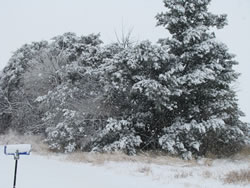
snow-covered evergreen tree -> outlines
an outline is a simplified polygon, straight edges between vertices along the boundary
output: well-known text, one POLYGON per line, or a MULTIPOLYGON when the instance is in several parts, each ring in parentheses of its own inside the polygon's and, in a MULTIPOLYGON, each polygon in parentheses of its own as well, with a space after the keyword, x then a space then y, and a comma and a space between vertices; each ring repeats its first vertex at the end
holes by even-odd
POLYGON ((173 99, 177 97, 182 93, 178 86, 177 79, 175 75, 183 68, 182 65, 175 61, 175 55, 168 55, 168 50, 165 46, 153 45, 148 41, 144 41, 132 46, 121 49, 115 45, 111 48, 116 50, 114 55, 105 59, 102 68, 105 73, 105 77, 107 81, 106 86, 105 104, 110 111, 110 116, 112 119, 112 123, 108 123, 100 135, 101 138, 97 138, 97 148, 107 150, 117 150, 122 145, 127 153, 134 153, 138 149, 155 149, 159 148, 158 139, 162 132, 163 127, 173 118, 170 114, 177 107, 173 99), (111 124, 113 128, 110 128, 111 124))
POLYGON ((43 133, 50 148, 56 151, 62 151, 71 152, 76 150, 108 152, 121 150, 129 154, 134 154, 139 150, 163 150, 175 155, 181 155, 188 160, 192 155, 201 156, 211 152, 215 154, 231 154, 240 149, 244 144, 250 143, 250 125, 239 121, 243 114, 238 107, 236 94, 232 87, 239 75, 233 68, 237 63, 234 59, 234 55, 228 52, 226 45, 216 40, 214 28, 222 29, 227 23, 225 15, 214 15, 208 11, 208 6, 211 0, 163 0, 167 11, 157 15, 158 25, 165 27, 172 36, 166 39, 162 39, 155 45, 148 41, 131 43, 127 37, 116 43, 102 47, 99 35, 77 36, 73 33, 67 33, 54 37, 52 43, 44 42, 33 43, 22 47, 15 52, 0 77, 0 133, 9 128, 15 129, 21 132, 43 133))
POLYGON ((229 53, 226 45, 216 40, 215 33, 210 29, 214 27, 220 29, 227 25, 226 15, 215 15, 208 11, 208 6, 211 0, 164 0, 164 4, 167 9, 166 13, 161 13, 157 15, 158 25, 164 26, 173 37, 160 40, 161 45, 169 47, 169 55, 174 55, 183 68, 177 73, 179 87, 182 91, 181 95, 173 101, 177 106, 172 113, 176 115, 172 125, 167 125, 165 129, 166 134, 160 138, 160 143, 164 149, 174 154, 178 154, 182 153, 186 156, 190 156, 190 152, 202 155, 208 152, 226 152, 231 153, 238 149, 240 144, 243 143, 246 138, 244 131, 248 126, 238 119, 244 114, 238 109, 236 94, 232 87, 232 83, 237 79, 239 75, 232 67, 238 63, 234 59, 234 55, 229 53))

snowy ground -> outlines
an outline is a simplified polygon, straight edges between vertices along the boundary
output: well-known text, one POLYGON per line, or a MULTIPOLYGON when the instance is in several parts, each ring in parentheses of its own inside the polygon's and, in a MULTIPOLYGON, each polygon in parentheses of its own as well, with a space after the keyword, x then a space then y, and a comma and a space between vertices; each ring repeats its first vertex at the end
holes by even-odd
MULTIPOLYGON (((156 164, 144 162, 140 163, 131 161, 125 162, 107 162, 99 164, 89 163, 80 163, 67 160, 65 155, 55 156, 42 156, 34 153, 29 156, 22 156, 18 165, 17 188, 101 188, 173 188, 182 188, 186 187, 195 188, 218 188, 222 187, 231 188, 250 187, 250 184, 226 184, 223 182, 223 178, 228 172, 241 170, 242 169, 250 169, 250 162, 246 160, 238 160, 231 161, 227 160, 205 161, 201 161, 197 163, 185 162, 171 162, 168 164, 156 164)), ((5 156, 3 153, 3 149, 0 145, 0 188, 11 188, 13 183, 14 161, 12 156, 5 156)))

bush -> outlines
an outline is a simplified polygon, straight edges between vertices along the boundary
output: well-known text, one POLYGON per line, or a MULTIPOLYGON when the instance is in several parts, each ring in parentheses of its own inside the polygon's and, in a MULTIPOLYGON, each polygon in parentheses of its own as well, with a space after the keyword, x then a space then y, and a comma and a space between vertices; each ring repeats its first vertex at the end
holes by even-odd
POLYGON ((47 137, 45 141, 49 144, 49 148, 52 150, 59 151, 72 152, 76 150, 78 148, 80 148, 80 143, 77 141, 82 137, 83 133, 83 130, 81 126, 73 125, 69 125, 62 122, 63 123, 59 123, 56 127, 53 127, 47 128, 46 133, 47 133, 47 137))
POLYGON ((199 123, 194 121, 188 123, 183 123, 180 121, 178 121, 170 127, 164 129, 165 134, 159 140, 162 149, 174 155, 181 155, 185 159, 192 159, 192 154, 195 156, 203 156, 209 153, 215 154, 216 156, 230 155, 240 150, 242 146, 246 141, 245 133, 238 127, 233 127, 227 126, 223 120, 219 119, 213 119, 199 123))
POLYGON ((132 155, 136 154, 136 149, 138 149, 142 142, 141 137, 137 135, 132 123, 130 121, 126 120, 118 120, 111 118, 110 118, 105 128, 102 130, 97 139, 93 140, 95 147, 91 150, 93 151, 104 152, 108 152, 123 151, 127 154, 132 155))

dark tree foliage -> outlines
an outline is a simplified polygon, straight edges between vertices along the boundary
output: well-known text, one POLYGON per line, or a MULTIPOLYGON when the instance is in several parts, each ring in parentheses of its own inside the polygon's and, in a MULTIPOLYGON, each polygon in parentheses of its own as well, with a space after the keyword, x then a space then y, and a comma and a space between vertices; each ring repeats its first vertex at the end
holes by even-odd
POLYGON ((234 55, 230 54, 226 45, 217 41, 215 33, 210 30, 214 27, 221 29, 227 24, 226 15, 214 15, 208 11, 208 7, 210 0, 165 0, 164 3, 167 10, 165 13, 161 13, 157 15, 158 25, 163 26, 169 31, 172 36, 171 38, 160 40, 161 45, 169 47, 169 54, 176 56, 176 61, 181 63, 183 68, 178 74, 179 86, 183 93, 176 99, 177 107, 173 112, 176 116, 175 125, 167 129, 165 139, 163 135, 161 140, 163 147, 174 152, 179 152, 182 150, 185 152, 190 150, 194 153, 205 154, 207 151, 217 153, 220 151, 231 153, 238 149, 239 143, 244 143, 244 135, 243 131, 247 125, 240 121, 240 117, 244 114, 239 110, 235 91, 232 88, 232 83, 237 79, 239 75, 232 67, 239 63, 234 60, 234 55), (167 147, 174 143, 180 142, 180 149, 167 147), (194 139, 193 149, 197 151, 192 151, 192 146, 190 139, 194 139), (169 132, 176 132, 172 135, 169 139, 169 132), (197 125, 201 130, 195 130, 197 125), (181 129, 180 134, 176 133, 181 129), (181 132, 185 131, 184 136, 181 132))
POLYGON ((159 40, 159 44, 153 44, 148 41, 134 43, 129 40, 130 33, 120 41, 106 46, 101 46, 102 42, 99 35, 77 36, 73 33, 67 33, 54 37, 50 43, 43 41, 23 46, 15 52, 0 76, 0 134, 9 129, 14 129, 22 133, 42 134, 52 150, 66 152, 72 152, 76 150, 105 152, 122 151, 132 155, 141 150, 160 150, 189 159, 193 156, 203 156, 209 153, 213 153, 220 156, 233 154, 250 142, 250 126, 239 119, 243 114, 238 108, 236 92, 231 88, 239 75, 233 68, 237 63, 225 44, 217 41, 215 34, 211 29, 221 29, 227 24, 226 15, 215 15, 208 11, 209 0, 164 0, 166 11, 156 16, 158 25, 166 28, 172 37, 159 40))

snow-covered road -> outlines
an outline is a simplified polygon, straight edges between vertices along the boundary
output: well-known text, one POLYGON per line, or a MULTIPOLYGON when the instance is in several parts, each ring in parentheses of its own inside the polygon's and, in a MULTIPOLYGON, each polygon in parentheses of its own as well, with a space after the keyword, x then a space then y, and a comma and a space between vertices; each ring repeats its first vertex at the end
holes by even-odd
MULTIPOLYGON (((179 188, 190 187, 194 188, 197 187, 208 188, 212 187, 216 188, 225 187, 230 188, 243 187, 239 185, 226 185, 221 181, 208 177, 208 176, 214 176, 208 173, 218 172, 218 176, 222 167, 216 169, 216 167, 206 170, 199 167, 190 167, 161 165, 136 163, 130 162, 110 162, 100 165, 96 165, 85 163, 80 163, 65 161, 62 156, 54 157, 40 156, 36 154, 33 154, 29 156, 21 156, 18 166, 17 181, 17 188, 164 188, 168 187, 179 188), (207 175, 201 176, 203 172, 207 172, 207 175)), ((0 145, 0 188, 12 188, 13 184, 14 164, 13 156, 5 156, 3 153, 3 149, 0 145)), ((240 163, 239 168, 245 167, 240 163)), ((230 167, 225 164, 226 169, 230 167)), ((229 168, 236 168, 237 165, 234 166, 229 168)))

